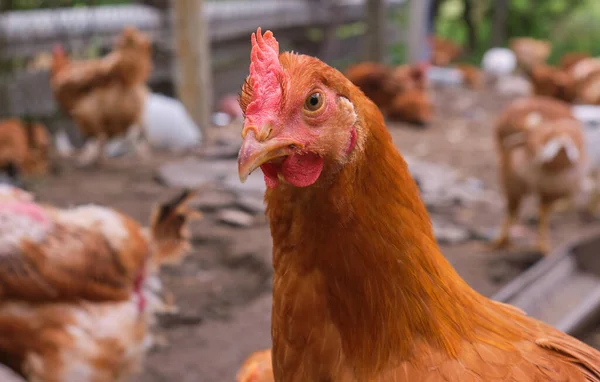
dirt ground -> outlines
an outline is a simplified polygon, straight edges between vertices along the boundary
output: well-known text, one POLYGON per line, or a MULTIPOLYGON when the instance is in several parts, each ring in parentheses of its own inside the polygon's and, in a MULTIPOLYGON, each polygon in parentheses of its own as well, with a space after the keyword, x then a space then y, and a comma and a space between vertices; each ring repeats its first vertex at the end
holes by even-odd
MULTIPOLYGON (((219 223, 218 215, 221 208, 230 204, 233 197, 230 190, 217 190, 203 207, 205 219, 192 225, 193 251, 181 265, 166 268, 162 275, 167 290, 171 291, 180 310, 178 315, 163 319, 158 334, 159 345, 149 355, 140 381, 150 382, 167 381, 214 382, 233 381, 238 368, 248 353, 270 346, 271 262, 269 231, 264 218, 258 212, 249 227, 241 228, 219 223)), ((499 191, 496 179, 496 160, 491 131, 494 118, 509 100, 490 93, 478 93, 457 89, 434 90, 438 106, 435 120, 427 129, 399 125, 389 126, 395 142, 403 153, 428 161, 450 166, 466 176, 473 176, 481 180, 484 188, 499 191)), ((64 207, 84 203, 98 203, 116 208, 147 223, 152 205, 176 192, 156 181, 156 170, 159 165, 181 159, 167 154, 156 154, 150 163, 142 164, 131 158, 114 159, 102 170, 76 170, 66 163, 58 174, 37 181, 32 185, 38 199, 64 207)), ((491 295, 509 280, 494 282, 491 276, 493 260, 498 254, 487 251, 482 241, 470 240, 456 245, 442 244, 443 252, 471 286, 486 295, 491 295)), ((502 200, 499 192, 497 197, 482 206, 462 206, 435 213, 458 216, 472 229, 489 231, 498 226, 502 215, 502 200)), ((554 246, 598 227, 596 223, 583 222, 573 211, 554 216, 552 240, 554 246)), ((527 242, 532 240, 530 227, 525 229, 527 242)), ((525 215, 533 213, 529 207, 525 215)))

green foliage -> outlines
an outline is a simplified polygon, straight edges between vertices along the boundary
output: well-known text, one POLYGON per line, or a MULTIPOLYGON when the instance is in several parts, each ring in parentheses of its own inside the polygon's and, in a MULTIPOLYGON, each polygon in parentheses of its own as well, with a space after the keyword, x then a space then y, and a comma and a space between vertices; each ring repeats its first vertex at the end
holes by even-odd
MULTIPOLYGON (((578 51, 586 51, 596 55, 600 55, 600 25, 600 1, 596 0, 509 0, 509 10, 506 27, 507 39, 515 37, 531 37, 551 40, 555 46, 550 61, 555 63, 565 52, 578 51)), ((441 7, 436 26, 436 33, 465 45, 467 39, 467 29, 463 19, 464 0, 446 0, 441 7)), ((480 62, 482 55, 490 46, 493 12, 493 0, 472 0, 474 9, 472 17, 476 26, 477 43, 476 48, 465 60, 474 63, 480 62)), ((502 45, 506 46, 507 41, 502 45)))

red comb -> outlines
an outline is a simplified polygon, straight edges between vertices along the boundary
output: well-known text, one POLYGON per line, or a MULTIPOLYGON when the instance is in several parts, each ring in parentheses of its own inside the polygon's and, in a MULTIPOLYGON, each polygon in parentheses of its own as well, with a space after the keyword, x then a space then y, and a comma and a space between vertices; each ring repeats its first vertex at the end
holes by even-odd
POLYGON ((64 53, 64 49, 62 45, 63 44, 57 43, 56 42, 53 46, 52 50, 55 55, 63 55, 64 53))
POLYGON ((260 26, 255 33, 251 36, 252 45, 250 71, 250 83, 252 87, 253 95, 253 99, 246 109, 246 115, 250 116, 262 110, 272 110, 277 107, 281 99, 282 90, 281 87, 281 80, 283 77, 283 70, 279 62, 279 45, 271 31, 267 31, 263 37, 260 26))

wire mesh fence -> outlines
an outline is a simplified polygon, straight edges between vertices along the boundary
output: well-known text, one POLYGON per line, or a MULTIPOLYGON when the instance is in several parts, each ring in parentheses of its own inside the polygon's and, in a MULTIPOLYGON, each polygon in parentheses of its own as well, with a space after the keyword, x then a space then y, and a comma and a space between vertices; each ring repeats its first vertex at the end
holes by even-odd
MULTIPOLYGON (((72 59, 86 59, 102 57, 111 50, 114 39, 126 25, 132 25, 148 34, 152 39, 154 69, 150 82, 151 89, 173 96, 173 71, 174 51, 170 29, 170 0, 0 0, 0 118, 15 116, 54 120, 61 116, 52 96, 49 78, 52 48, 59 42, 72 59)), ((363 48, 362 38, 366 29, 364 23, 364 0, 207 0, 205 6, 205 15, 212 44, 211 57, 215 97, 237 91, 247 73, 249 54, 248 35, 259 26, 274 29, 284 48, 319 56, 335 66, 341 67, 359 58, 363 48)), ((390 0, 388 5, 397 8, 407 0, 390 0)))

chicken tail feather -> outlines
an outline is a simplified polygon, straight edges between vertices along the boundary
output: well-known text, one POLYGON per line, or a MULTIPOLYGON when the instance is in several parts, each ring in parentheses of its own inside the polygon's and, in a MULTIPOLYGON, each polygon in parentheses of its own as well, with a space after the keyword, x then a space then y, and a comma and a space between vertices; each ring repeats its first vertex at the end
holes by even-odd
POLYGON ((158 264, 169 263, 176 263, 180 261, 189 248, 189 233, 186 225, 189 221, 200 218, 202 216, 200 212, 189 207, 186 203, 196 195, 195 191, 186 189, 174 198, 157 206, 153 213, 151 221, 151 236, 156 249, 155 254, 155 260, 158 264))

